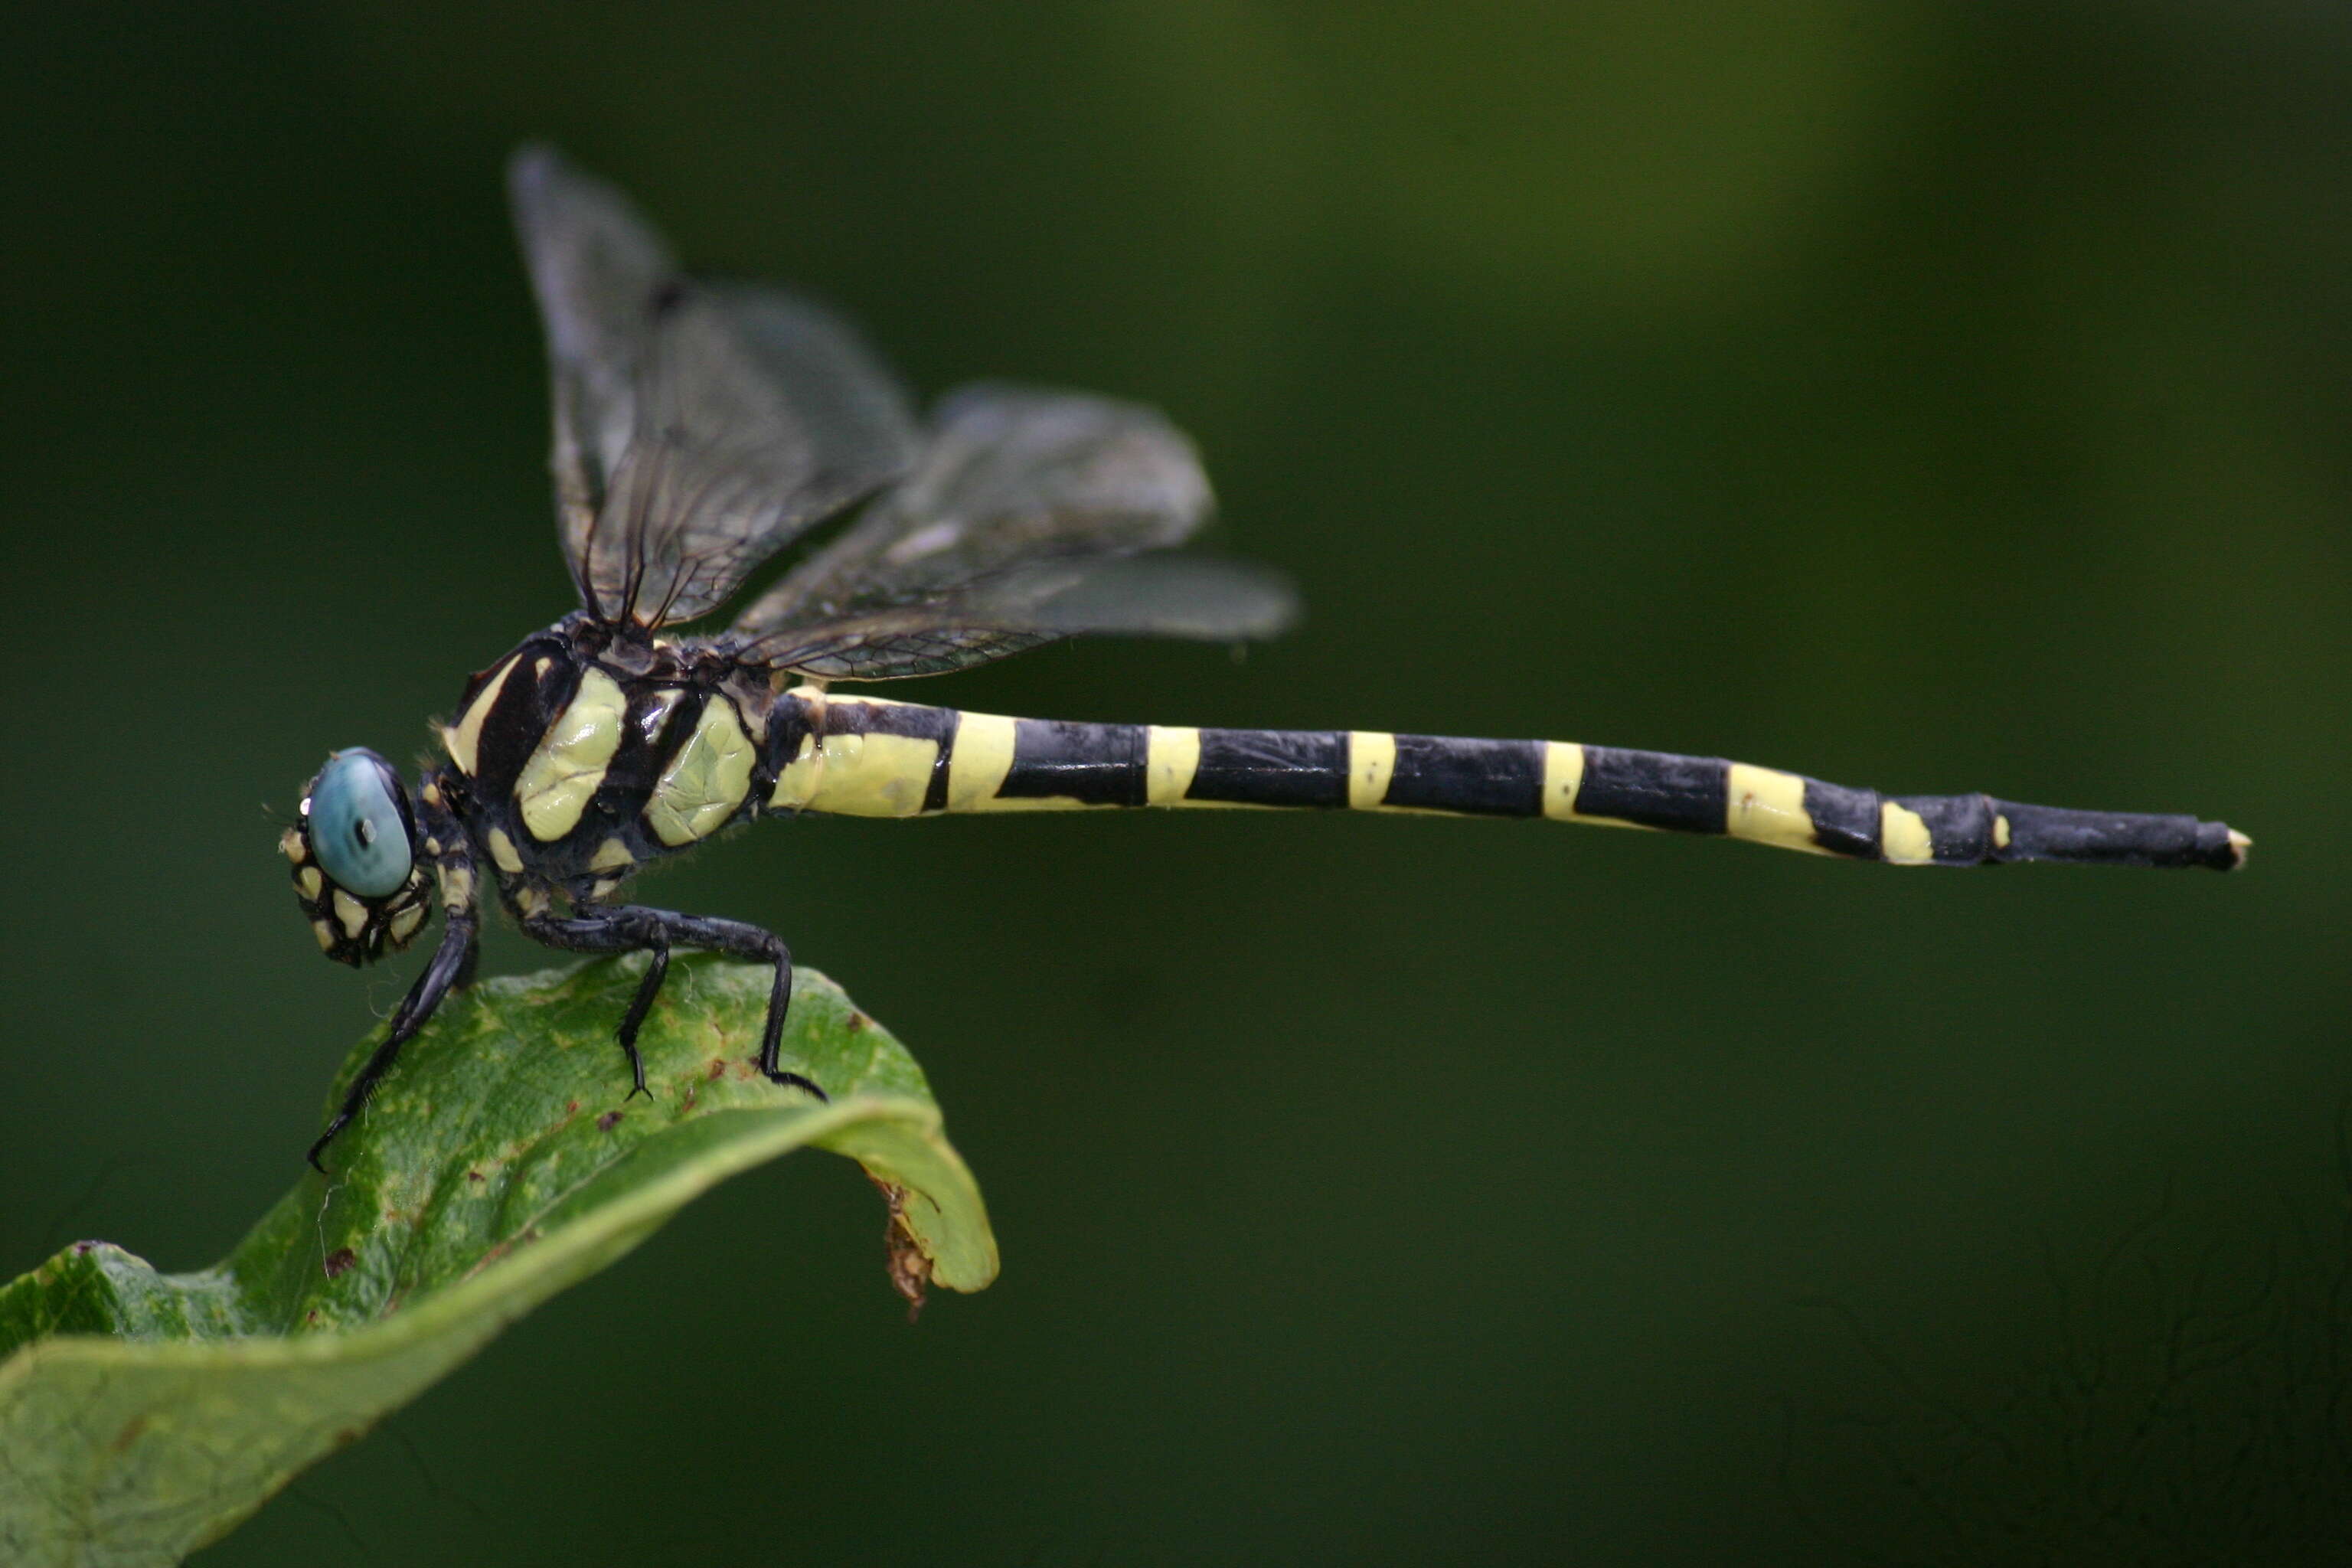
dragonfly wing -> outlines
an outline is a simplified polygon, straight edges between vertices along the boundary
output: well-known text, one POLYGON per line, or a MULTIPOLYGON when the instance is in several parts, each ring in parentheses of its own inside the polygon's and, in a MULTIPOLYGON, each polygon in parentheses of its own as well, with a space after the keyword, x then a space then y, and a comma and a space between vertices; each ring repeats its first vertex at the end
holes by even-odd
POLYGON ((517 222, 547 327, 556 386, 555 468, 564 549, 584 605, 600 618, 654 626, 702 615, 722 603, 761 561, 801 532, 900 476, 917 447, 914 421, 894 380, 845 324, 823 308, 776 290, 694 281, 678 275, 659 238, 618 193, 541 149, 519 153, 509 175, 517 222))
POLYGON ((832 544, 797 567, 739 618, 736 630, 754 637, 779 627, 923 602, 1037 558, 1102 559, 1181 542, 1205 521, 1213 504, 1206 479, 1188 440, 1153 410, 1090 395, 987 386, 965 390, 942 401, 914 470, 832 544))
POLYGON ((1286 577, 1255 563, 1179 552, 1094 563, 1048 563, 1014 570, 928 603, 772 634, 756 654, 772 666, 819 678, 875 680, 941 673, 981 664, 1065 637, 1084 635, 1140 636, 1232 642, 1275 637, 1297 620, 1297 600, 1286 577))
POLYGON ((626 455, 614 473, 586 561, 600 607, 652 625, 701 616, 725 600, 756 564, 809 527, 843 510, 905 472, 918 447, 914 422, 894 382, 839 319, 814 305, 769 289, 690 283, 666 289, 656 303, 657 322, 636 387, 636 422, 626 455))
POLYGON ((635 381, 646 338, 652 298, 677 268, 661 238, 617 190, 574 169, 547 147, 526 147, 511 157, 508 171, 509 205, 546 335, 553 403, 552 467, 562 547, 583 604, 593 607, 585 570, 594 523, 635 425, 635 381))
POLYGON ((1096 395, 989 385, 968 389, 943 402, 915 469, 831 545, 798 566, 737 621, 749 656, 807 673, 870 679, 936 672, 1004 656, 1059 637, 1093 632, 1228 638, 1266 635, 1288 619, 1292 600, 1269 572, 1235 563, 1159 554, 1195 534, 1213 510, 1210 489, 1191 443, 1154 410, 1096 395))

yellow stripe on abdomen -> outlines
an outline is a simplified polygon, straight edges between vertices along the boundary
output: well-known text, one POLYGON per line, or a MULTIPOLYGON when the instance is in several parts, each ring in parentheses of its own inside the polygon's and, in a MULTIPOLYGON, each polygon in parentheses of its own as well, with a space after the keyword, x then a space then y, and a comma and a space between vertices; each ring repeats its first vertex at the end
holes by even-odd
POLYGON ((1014 755, 1016 721, 1010 717, 965 711, 961 716, 950 758, 946 809, 950 812, 977 812, 998 809, 996 795, 1010 771, 1014 755))
POLYGON ((1348 748, 1348 806, 1354 810, 1375 810, 1381 808, 1392 781, 1397 748, 1393 732, 1349 731, 1348 748))
POLYGON ((1147 732, 1147 804, 1158 806, 1181 805, 1195 778, 1201 756, 1201 737, 1198 728, 1150 726, 1147 732))
POLYGON ((935 741, 883 733, 826 735, 820 742, 822 763, 815 788, 806 803, 807 810, 873 817, 907 817, 919 815, 940 750, 935 741))
POLYGON ((1916 812, 1889 800, 1881 805, 1881 857, 1891 865, 1916 865, 1931 863, 1935 858, 1932 836, 1924 819, 1916 812))
POLYGON ((1576 742, 1546 742, 1545 748, 1542 811, 1547 819, 1566 820, 1576 818, 1575 801, 1583 775, 1584 748, 1576 742))
POLYGON ((1831 853, 1817 842, 1815 826, 1804 805, 1806 780, 1799 775, 1750 764, 1733 763, 1727 766, 1726 834, 1748 841, 1818 854, 1831 853))

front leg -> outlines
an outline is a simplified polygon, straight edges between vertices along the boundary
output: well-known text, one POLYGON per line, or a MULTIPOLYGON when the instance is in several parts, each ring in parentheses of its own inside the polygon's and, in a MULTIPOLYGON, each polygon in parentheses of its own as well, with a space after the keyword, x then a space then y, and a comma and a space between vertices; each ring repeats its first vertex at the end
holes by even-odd
POLYGON ((792 960, 786 945, 773 934, 749 923, 636 906, 626 906, 562 918, 547 914, 520 921, 523 931, 542 943, 572 952, 608 953, 646 951, 652 954, 646 973, 616 1034, 631 1065, 635 1085, 631 1094, 646 1090, 642 1062, 635 1039, 666 976, 671 945, 704 949, 773 964, 773 980, 757 1064, 769 1080, 804 1089, 822 1101, 829 1098, 813 1080, 780 1067, 781 1031, 790 1003, 792 960))
POLYGON ((308 1162, 323 1174, 322 1152, 349 1125, 398 1056, 403 1046, 422 1029, 448 991, 469 977, 478 952, 478 920, 470 909, 447 910, 444 937, 432 960, 406 994, 394 1016, 384 1041, 376 1048, 352 1084, 338 1112, 307 1152, 308 1162))
POLYGON ((306 1153, 309 1163, 325 1174, 320 1154, 357 1115, 383 1077, 391 1069, 403 1047, 424 1027, 449 990, 470 984, 478 955, 478 916, 474 864, 461 825, 449 807, 443 793, 444 776, 428 775, 420 782, 416 816, 425 862, 434 870, 443 908, 445 932, 437 950, 397 1008, 383 1042, 374 1050, 352 1084, 337 1113, 306 1153))

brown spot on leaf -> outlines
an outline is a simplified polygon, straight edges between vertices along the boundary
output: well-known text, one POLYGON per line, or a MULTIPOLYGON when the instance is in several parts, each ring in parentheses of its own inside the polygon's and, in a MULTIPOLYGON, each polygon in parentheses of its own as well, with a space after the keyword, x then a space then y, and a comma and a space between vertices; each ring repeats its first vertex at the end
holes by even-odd
POLYGON ((577 1115, 581 1109, 581 1103, 576 1100, 567 1100, 566 1112, 567 1116, 577 1115))
POLYGON ((485 1175, 480 1171, 469 1169, 467 1173, 467 1180, 471 1183, 479 1184, 486 1181, 485 1175))
POLYGON ((339 1448, 348 1447, 356 1442, 362 1435, 362 1429, 357 1427, 343 1427, 335 1433, 332 1439, 333 1446, 339 1448))
POLYGON ((323 1262, 323 1269, 325 1277, 331 1279, 339 1277, 355 1266, 357 1261, 356 1253, 352 1248, 346 1247, 338 1248, 327 1255, 323 1262))
POLYGON ((850 1032, 861 1031, 872 1024, 872 1018, 859 1010, 853 1009, 846 1022, 846 1029, 850 1032))
POLYGON ((487 1249, 466 1272, 464 1278, 469 1279, 509 1253, 513 1244, 510 1239, 496 1243, 487 1249))
POLYGON ((727 1062, 722 1058, 713 1058, 710 1063, 708 1075, 709 1080, 716 1081, 721 1079, 727 1073, 727 1062))
POLYGON ((111 1441, 110 1447, 113 1453, 120 1454, 128 1449, 146 1429, 149 1421, 144 1415, 134 1415, 123 1426, 111 1441))
POLYGON ((101 1244, 91 1240, 83 1240, 73 1243, 71 1250, 78 1256, 87 1256, 95 1250, 101 1244))
POLYGON ((602 1114, 596 1120, 596 1125, 599 1131, 608 1132, 623 1120, 623 1112, 617 1110, 614 1110, 602 1114))
POLYGON ((927 1299, 927 1289, 931 1278, 931 1260, 922 1249, 905 1216, 907 1188, 876 1179, 874 1184, 882 1194, 888 1213, 885 1229, 886 1271, 893 1289, 908 1302, 908 1322, 916 1322, 927 1299))

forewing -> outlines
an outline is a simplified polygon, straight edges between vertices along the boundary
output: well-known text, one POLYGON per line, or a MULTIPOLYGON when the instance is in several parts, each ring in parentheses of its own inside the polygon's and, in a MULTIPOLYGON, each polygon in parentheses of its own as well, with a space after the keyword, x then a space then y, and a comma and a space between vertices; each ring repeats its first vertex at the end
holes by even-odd
POLYGON ((635 427, 595 526, 586 563, 598 607, 610 616, 627 615, 648 625, 695 617, 719 605, 757 563, 809 526, 838 512, 905 472, 918 447, 914 423, 893 380, 843 322, 821 308, 770 289, 683 282, 662 289, 636 389, 635 427))
POLYGON ((774 290, 690 281, 678 276, 660 239, 618 193, 541 149, 518 154, 509 174, 517 222, 546 324, 555 382, 555 468, 563 543, 584 605, 602 618, 653 625, 700 616, 722 602, 758 563, 802 531, 885 485, 906 470, 917 446, 913 420, 893 379, 843 321, 820 307, 774 290))
POLYGON ((592 602, 585 565, 592 531, 635 425, 635 383, 650 326, 650 301, 676 268, 661 238, 617 190, 572 167, 550 148, 527 146, 511 158, 508 171, 510 208, 547 339, 553 405, 552 468, 564 553, 584 605, 592 602))

